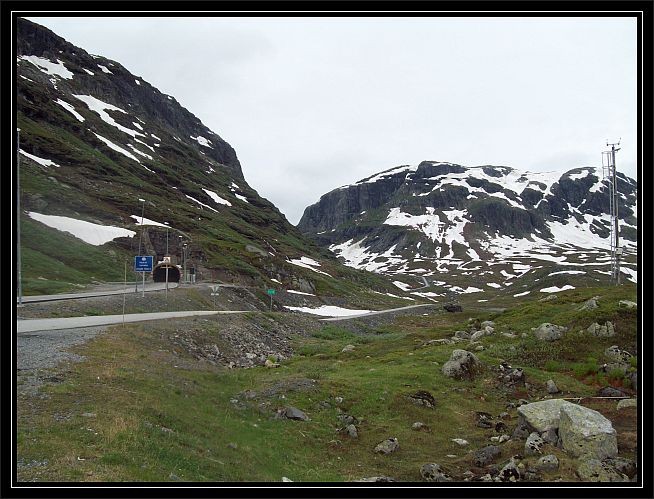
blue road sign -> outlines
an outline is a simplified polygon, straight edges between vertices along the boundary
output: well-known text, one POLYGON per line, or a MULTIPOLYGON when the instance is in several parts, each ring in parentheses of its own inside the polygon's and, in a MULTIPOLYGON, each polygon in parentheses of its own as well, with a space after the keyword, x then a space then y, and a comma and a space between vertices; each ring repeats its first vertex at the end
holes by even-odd
POLYGON ((137 272, 152 272, 153 268, 153 256, 135 256, 134 265, 134 270, 137 272))

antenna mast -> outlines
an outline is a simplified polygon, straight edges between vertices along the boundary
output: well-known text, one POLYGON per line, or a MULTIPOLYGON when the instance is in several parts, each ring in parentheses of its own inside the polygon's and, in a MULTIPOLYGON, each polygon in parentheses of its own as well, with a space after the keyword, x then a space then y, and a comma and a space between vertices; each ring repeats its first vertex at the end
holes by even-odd
POLYGON ((607 147, 610 146, 611 150, 602 152, 602 165, 604 178, 609 178, 609 198, 611 226, 610 236, 611 252, 611 279, 616 285, 620 285, 620 261, 622 254, 622 249, 619 242, 618 209, 618 195, 616 171, 615 154, 619 150, 620 140, 616 143, 608 143, 607 139, 607 147))

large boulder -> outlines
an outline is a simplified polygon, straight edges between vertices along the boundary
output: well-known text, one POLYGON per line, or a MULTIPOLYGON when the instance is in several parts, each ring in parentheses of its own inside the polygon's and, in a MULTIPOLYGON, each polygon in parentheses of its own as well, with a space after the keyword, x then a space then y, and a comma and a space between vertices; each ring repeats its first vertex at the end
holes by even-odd
POLYGON ((614 326, 611 321, 607 321, 604 325, 601 325, 596 322, 592 324, 587 328, 587 332, 594 336, 599 337, 611 337, 615 335, 615 331, 614 326))
POLYGON ((435 463, 428 463, 421 466, 420 473, 423 479, 430 482, 440 482, 451 481, 451 477, 447 475, 439 464, 435 463))
POLYGON ((521 418, 534 430, 541 433, 551 428, 558 428, 560 418, 561 408, 565 406, 576 405, 562 399, 551 399, 522 405, 518 407, 517 411, 521 418))
POLYGON ((534 334, 537 339, 544 341, 555 341, 561 338, 567 330, 567 328, 563 326, 559 326, 554 324, 548 323, 543 323, 534 330, 534 334))
POLYGON ((489 464, 499 456, 501 455, 501 449, 497 446, 492 445, 481 448, 474 453, 473 461, 476 466, 481 467, 485 466, 489 464))
POLYGON ((617 434, 610 421, 598 412, 576 404, 569 404, 561 407, 560 411, 559 434, 563 449, 574 457, 584 456, 593 459, 601 460, 616 456, 618 452, 617 441, 617 434))
POLYGON ((442 366, 442 371, 445 376, 457 379, 471 379, 481 371, 481 364, 477 357, 472 353, 465 350, 456 349, 452 353, 450 359, 442 366))
POLYGON ((373 452, 387 455, 394 452, 399 449, 399 443, 397 438, 393 437, 380 442, 375 448, 373 452))

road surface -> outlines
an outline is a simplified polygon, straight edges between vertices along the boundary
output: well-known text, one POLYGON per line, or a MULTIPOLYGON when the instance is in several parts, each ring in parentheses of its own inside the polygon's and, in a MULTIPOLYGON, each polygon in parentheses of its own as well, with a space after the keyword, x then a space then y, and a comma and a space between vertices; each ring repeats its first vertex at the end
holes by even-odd
MULTIPOLYGON (((86 298, 113 295, 130 294, 135 293, 135 288, 134 283, 130 283, 125 289, 121 284, 120 289, 110 290, 100 290, 88 292, 47 295, 43 295, 23 296, 22 303, 31 303, 51 301, 62 300, 86 298)), ((162 283, 146 283, 145 288, 145 292, 158 291, 165 290, 166 282, 162 283)), ((169 289, 176 288, 179 283, 168 282, 169 289)), ((137 293, 141 293, 143 291, 141 283, 139 284, 137 293)))

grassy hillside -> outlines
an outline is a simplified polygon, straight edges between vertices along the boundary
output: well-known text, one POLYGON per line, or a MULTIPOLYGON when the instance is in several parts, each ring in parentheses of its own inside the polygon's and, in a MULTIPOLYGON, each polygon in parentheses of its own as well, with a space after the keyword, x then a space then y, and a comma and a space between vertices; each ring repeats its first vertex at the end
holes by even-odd
MULTIPOLYGON (((637 300, 634 285, 617 288, 594 288, 563 293, 554 302, 525 301, 503 312, 423 313, 400 318, 385 326, 372 326, 356 321, 299 330, 293 344, 295 355, 276 368, 229 369, 197 360, 176 338, 180 331, 189 331, 182 321, 120 327, 76 350, 87 360, 58 369, 55 380, 42 388, 46 396, 19 404, 18 435, 19 479, 43 481, 281 481, 283 476, 295 481, 349 481, 368 476, 386 475, 402 481, 421 481, 419 470, 424 463, 437 462, 458 481, 472 468, 472 451, 491 443, 490 437, 512 432, 517 422, 517 412, 508 404, 549 397, 544 384, 552 378, 563 392, 554 397, 582 398, 594 395, 598 388, 609 384, 629 388, 628 379, 597 371, 604 361, 604 349, 612 344, 636 354, 637 310, 620 308, 619 299, 637 300), (455 348, 466 348, 467 343, 441 344, 427 342, 451 337, 456 330, 468 328, 469 318, 495 320, 497 333, 479 340, 484 349, 476 352, 485 369, 475 381, 456 381, 442 375, 441 368, 455 348), (497 365, 502 361, 524 368, 529 386, 509 389, 498 382, 497 365), (559 342, 543 343, 531 338, 530 330, 544 321, 570 327, 568 334, 559 342), (508 411, 503 432, 475 426, 475 413, 481 410, 495 416, 508 411), (595 338, 581 331, 591 322, 613 320, 618 334, 611 338, 595 338), (275 418, 276 409, 292 405, 308 413, 310 422, 275 418), (357 417, 359 436, 355 440, 337 430, 345 425, 338 418, 343 413, 357 417), (391 436, 398 438, 401 450, 386 456, 372 452, 376 444, 391 436), (411 403, 410 396, 420 390, 429 391, 437 401, 433 409, 411 403), (580 303, 598 294, 600 307, 592 312, 579 312, 580 303), (413 422, 428 424, 430 431, 412 431, 413 422), (453 439, 464 438, 470 445, 461 448, 453 439), (500 335, 511 330, 519 334, 515 339, 500 335), (355 346, 352 352, 341 351, 347 343, 355 346)), ((635 426, 635 412, 625 412, 618 419, 614 401, 584 398, 583 403, 611 417, 618 431, 620 455, 632 459, 635 448, 628 429, 635 426)), ((546 448, 560 459, 560 471, 541 475, 542 480, 575 480, 575 462, 562 449, 546 448)), ((200 341, 220 342, 224 332, 219 320, 202 320, 200 341)), ((524 441, 514 440, 501 444, 501 455, 495 462, 500 466, 513 455, 523 453, 524 441)), ((285 314, 266 315, 275 324, 289 321, 285 314)), ((525 457, 528 468, 537 457, 525 457)))

